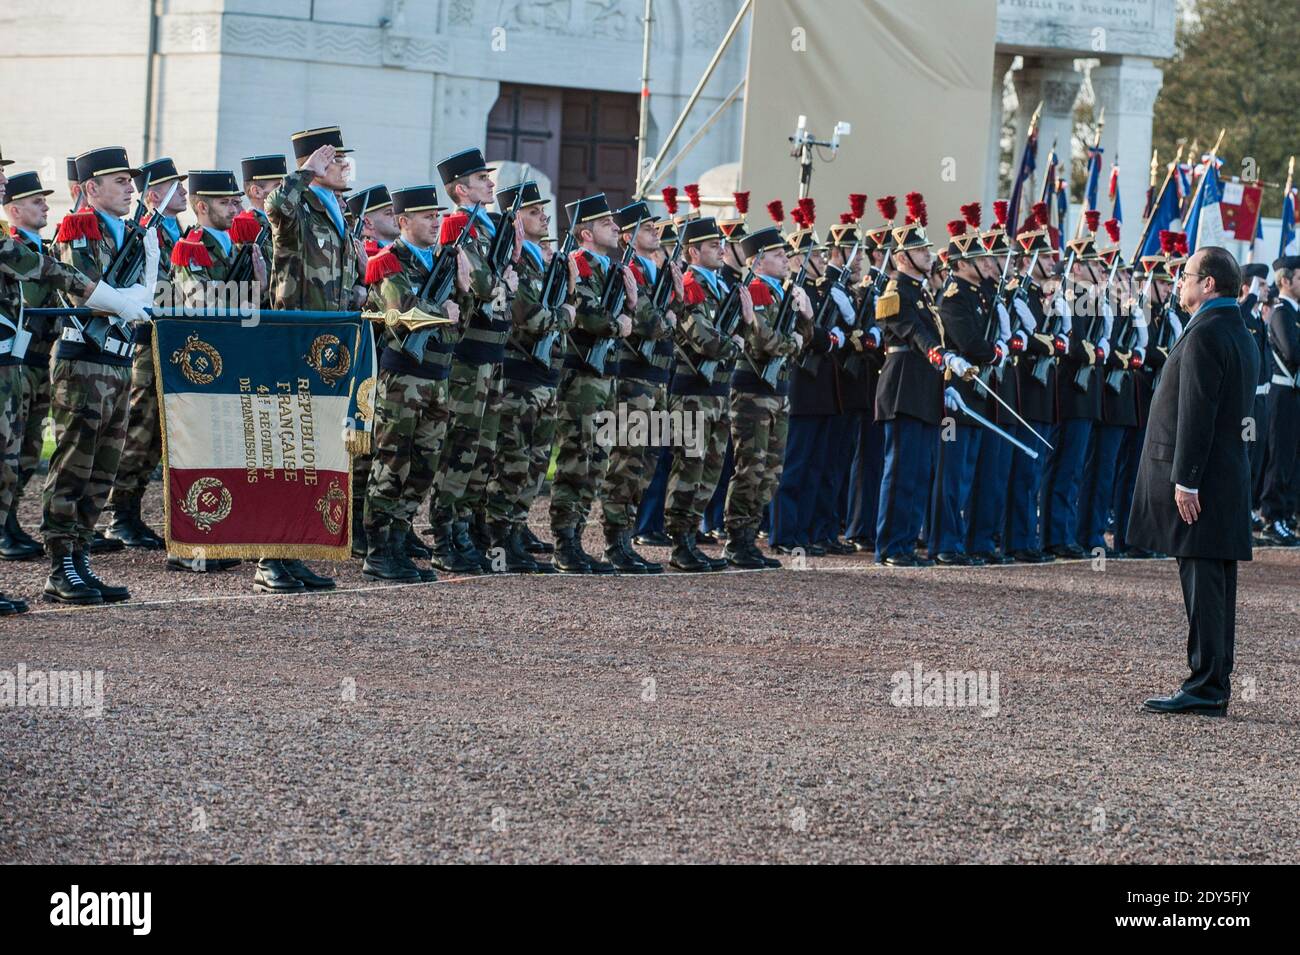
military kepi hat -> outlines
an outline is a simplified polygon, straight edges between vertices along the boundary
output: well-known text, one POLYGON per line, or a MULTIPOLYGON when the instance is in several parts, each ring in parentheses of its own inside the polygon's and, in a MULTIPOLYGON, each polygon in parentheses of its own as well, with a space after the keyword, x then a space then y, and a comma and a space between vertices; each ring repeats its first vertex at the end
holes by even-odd
POLYGON ((654 223, 659 218, 650 209, 646 201, 636 201, 614 212, 614 218, 621 231, 625 231, 634 228, 639 221, 654 223))
POLYGON ((134 177, 141 171, 131 166, 125 149, 117 145, 90 150, 81 154, 76 157, 77 173, 77 181, 83 183, 95 177, 120 172, 125 172, 134 177))
POLYGON ((517 193, 522 193, 520 200, 520 208, 543 204, 548 201, 541 196, 538 184, 534 181, 528 180, 496 191, 496 201, 499 208, 504 211, 512 207, 517 193))
POLYGON ((182 178, 175 165, 174 161, 168 157, 163 157, 143 164, 134 175, 134 180, 137 191, 142 193, 149 187, 156 186, 178 180, 182 178))
POLYGON ((242 190, 236 180, 233 172, 228 170, 191 170, 188 174, 188 189, 191 196, 198 197, 228 197, 242 195, 242 190))
POLYGON ((241 174, 244 182, 272 179, 279 179, 287 176, 287 163, 285 157, 281 154, 269 154, 242 158, 241 163, 241 174))
POLYGON ((35 196, 46 196, 52 194, 53 190, 43 188, 37 172, 23 172, 7 177, 7 184, 4 190, 4 202, 8 203, 35 196))
POLYGON ((79 182, 76 157, 67 157, 66 162, 67 171, 66 173, 68 182, 79 182))
POLYGON ((353 193, 344 199, 350 214, 354 217, 364 215, 391 205, 393 201, 386 186, 379 184, 353 193))
POLYGON ((1280 270, 1295 270, 1300 269, 1300 255, 1288 255, 1280 257, 1273 262, 1272 268, 1275 273, 1280 270))
POLYGON ((714 217, 702 217, 685 223, 681 230, 682 240, 687 245, 716 239, 722 239, 723 236, 714 217))
POLYGON ((445 186, 457 179, 482 171, 490 171, 495 167, 490 167, 486 162, 480 149, 476 148, 470 148, 451 155, 437 163, 437 171, 445 186))
POLYGON ((343 142, 340 129, 337 125, 306 130, 294 133, 292 137, 295 158, 304 159, 310 156, 319 148, 326 145, 333 145, 338 153, 345 154, 352 152, 351 148, 345 148, 343 142))
POLYGON ((751 259, 769 250, 782 248, 785 243, 784 237, 778 228, 771 226, 759 230, 744 237, 740 242, 741 249, 746 259, 751 259))
POLYGON ((440 204, 436 187, 430 184, 407 187, 395 190, 391 193, 391 197, 394 211, 398 215, 423 211, 436 210, 440 211, 448 208, 440 204))
POLYGON ((601 192, 566 205, 566 211, 571 227, 586 222, 612 215, 605 194, 601 192))

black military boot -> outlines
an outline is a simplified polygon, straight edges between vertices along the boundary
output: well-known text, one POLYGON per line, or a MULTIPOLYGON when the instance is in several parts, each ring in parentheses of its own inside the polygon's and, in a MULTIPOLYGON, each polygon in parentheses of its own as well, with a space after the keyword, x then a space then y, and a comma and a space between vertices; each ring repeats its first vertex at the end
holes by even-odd
POLYGON ((124 502, 116 507, 113 519, 106 533, 107 538, 117 540, 127 547, 152 550, 165 548, 165 542, 144 523, 140 515, 141 503, 139 497, 124 502))
POLYGON ((627 549, 621 532, 617 530, 605 530, 606 547, 604 551, 604 557, 617 573, 636 574, 646 573, 646 569, 643 564, 635 559, 627 549))
POLYGON ((99 591, 104 603, 122 602, 130 598, 130 593, 127 587, 118 585, 109 585, 96 575, 90 565, 89 555, 87 551, 79 548, 73 551, 72 557, 74 565, 80 577, 85 583, 99 591))
POLYGON ((432 550, 416 535, 409 525, 403 537, 403 545, 407 556, 413 559, 428 560, 432 557, 432 550))
POLYGON ((565 528, 555 531, 555 547, 553 565, 560 574, 588 574, 592 573, 590 560, 577 542, 574 528, 565 528))
POLYGON ((450 515, 442 510, 432 513, 432 554, 430 561, 435 568, 453 574, 478 573, 478 564, 470 564, 459 552, 455 543, 455 528, 450 515))
POLYGON ((684 535, 671 535, 673 550, 669 562, 672 567, 678 570, 692 573, 712 571, 712 564, 694 548, 693 543, 694 532, 692 531, 684 535))
POLYGON ((51 571, 43 591, 43 599, 47 601, 77 605, 98 605, 104 602, 101 592, 84 580, 74 560, 73 553, 51 554, 51 571))
POLYGON ((485 515, 481 512, 473 512, 468 523, 468 532, 477 550, 482 554, 486 554, 493 547, 493 538, 485 515))
MULTIPOLYGON (((557 570, 550 561, 536 556, 529 550, 525 536, 526 525, 514 524, 510 530, 515 540, 518 549, 533 559, 535 568, 533 572, 539 574, 556 574, 557 570)), ((554 548, 547 543, 548 553, 553 552, 554 548)))
MULTIPOLYGON (((403 583, 411 583, 420 581, 420 572, 407 558, 403 561, 399 559, 399 554, 405 558, 404 551, 399 550, 399 543, 395 539, 394 527, 390 524, 376 528, 372 528, 366 536, 367 550, 361 574, 368 579, 403 583)), ((404 532, 399 532, 404 542, 404 532)))
POLYGON ((195 557, 191 558, 169 555, 166 560, 165 568, 170 571, 180 571, 196 573, 209 573, 225 571, 234 568, 242 562, 238 559, 232 558, 215 558, 211 559, 195 557))
POLYGON ((470 526, 468 521, 456 521, 453 526, 453 541, 457 551, 471 569, 469 573, 491 573, 491 560, 484 552, 480 550, 470 532, 470 526))
POLYGON ((336 583, 334 579, 317 573, 302 561, 295 559, 282 560, 283 567, 309 591, 331 590, 336 588, 336 583))
POLYGON ((730 566, 742 569, 764 569, 768 566, 762 554, 758 551, 751 533, 743 530, 737 530, 730 535, 722 554, 730 566))
POLYGON ((122 541, 104 536, 105 535, 96 529, 93 536, 90 550, 92 554, 112 553, 124 550, 125 546, 122 541))
POLYGON ((352 536, 351 553, 352 558, 363 558, 368 557, 369 551, 364 521, 364 511, 354 506, 352 513, 352 527, 351 532, 352 536))
POLYGON ((283 561, 272 559, 260 559, 258 563, 253 582, 253 590, 260 592, 278 594, 303 593, 306 588, 285 566, 283 561))
POLYGON ((26 534, 18 523, 16 512, 16 499, 0 532, 0 559, 9 560, 30 560, 43 553, 43 546, 26 534))
POLYGON ((705 563, 710 571, 718 571, 725 570, 729 565, 729 561, 722 557, 713 558, 708 555, 699 549, 698 542, 698 534, 695 539, 689 545, 699 560, 705 563))
POLYGON ((509 525, 489 524, 486 527, 490 537, 489 550, 492 554, 493 571, 509 573, 534 573, 538 571, 538 562, 524 550, 518 529, 509 525), (503 563, 496 562, 498 557, 503 559, 503 563))
POLYGON ((597 575, 610 575, 616 573, 614 565, 610 562, 596 555, 586 552, 582 542, 584 534, 584 529, 581 525, 574 530, 575 546, 590 566, 591 573, 597 575))
POLYGON ((663 564, 656 561, 649 560, 635 550, 632 544, 632 531, 629 529, 623 529, 622 534, 624 548, 635 560, 646 568, 645 573, 652 574, 659 574, 664 572, 664 568, 663 564))
POLYGON ((519 528, 522 543, 526 551, 531 554, 550 554, 554 552, 554 546, 550 543, 540 540, 527 524, 522 524, 519 528))

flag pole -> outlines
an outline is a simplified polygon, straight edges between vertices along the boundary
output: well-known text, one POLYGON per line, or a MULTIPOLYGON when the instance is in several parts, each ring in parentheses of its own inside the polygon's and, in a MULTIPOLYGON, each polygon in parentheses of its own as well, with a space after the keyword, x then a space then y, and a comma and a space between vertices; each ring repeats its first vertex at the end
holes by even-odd
MULTIPOLYGON (((1260 196, 1251 230, 1246 260, 1246 264, 1252 264, 1254 260, 1256 236, 1259 230, 1262 217, 1263 201, 1263 185, 1261 183, 1260 196)), ((1294 169, 1294 155, 1289 160, 1287 181, 1283 191, 1283 198, 1284 202, 1289 191, 1294 169)))
MULTIPOLYGON (((1092 150, 1099 149, 1105 122, 1105 107, 1102 105, 1098 118, 1093 146, 1089 153, 1089 166, 1091 165, 1092 157, 1092 150)), ((1081 214, 1076 223, 1075 239, 1079 238, 1081 234, 1086 216, 1081 214)), ((1097 172, 1100 178, 1100 158, 1098 158, 1099 167, 1097 172)))
MULTIPOLYGON (((1172 180, 1173 173, 1177 168, 1181 159, 1183 146, 1179 144, 1173 162, 1168 166, 1164 181, 1151 206, 1150 214, 1146 217, 1137 246, 1131 258, 1134 262, 1140 257, 1141 251, 1148 239, 1155 213, 1162 201, 1164 195, 1172 180)), ((1155 158, 1153 153, 1153 184, 1154 186, 1155 158)))

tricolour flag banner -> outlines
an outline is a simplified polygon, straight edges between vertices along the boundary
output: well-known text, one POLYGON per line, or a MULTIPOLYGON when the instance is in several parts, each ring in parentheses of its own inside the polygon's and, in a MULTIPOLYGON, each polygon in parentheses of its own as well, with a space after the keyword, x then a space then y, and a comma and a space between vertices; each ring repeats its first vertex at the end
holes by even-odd
POLYGON ((1296 231, 1297 214, 1297 190, 1293 187, 1284 195, 1283 200, 1279 246, 1279 256, 1300 254, 1300 237, 1296 231))
POLYGON ((1222 182, 1221 212, 1225 229, 1235 240, 1251 242, 1256 233, 1260 203, 1262 198, 1262 188, 1257 184, 1243 183, 1239 181, 1222 182))
POLYGON ((1187 216, 1186 227, 1189 255, 1201 247, 1210 246, 1225 247, 1233 237, 1225 227, 1221 209, 1223 190, 1218 173, 1217 164, 1210 163, 1198 185, 1196 194, 1187 216))
POLYGON ((348 448, 356 432, 353 415, 369 416, 372 391, 363 381, 371 372, 368 324, 357 314, 317 312, 262 312, 257 325, 243 325, 238 317, 158 318, 154 324, 153 351, 156 379, 160 384, 166 542, 169 554, 185 557, 347 558, 351 547, 352 466, 348 448))

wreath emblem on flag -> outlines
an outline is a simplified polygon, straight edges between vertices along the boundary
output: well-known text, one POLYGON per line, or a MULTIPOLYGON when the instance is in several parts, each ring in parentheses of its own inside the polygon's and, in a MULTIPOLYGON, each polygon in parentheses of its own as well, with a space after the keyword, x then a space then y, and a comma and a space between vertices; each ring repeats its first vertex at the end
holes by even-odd
POLYGON ((332 385, 347 374, 351 366, 351 355, 346 346, 334 334, 324 334, 315 338, 308 354, 303 358, 320 376, 326 385, 332 385))
POLYGON ((374 394, 376 386, 376 380, 373 376, 360 382, 357 387, 356 399, 357 411, 356 417, 363 421, 372 419, 374 410, 374 394))
POLYGON ((201 340, 196 333, 191 333, 182 347, 173 352, 170 361, 179 366, 182 374, 190 383, 197 385, 207 385, 212 383, 222 374, 223 362, 220 353, 214 346, 201 340))
POLYGON ((233 508, 232 495, 219 479, 212 477, 200 477, 191 486, 181 506, 181 510, 190 518, 198 529, 206 533, 215 525, 229 516, 233 508))
POLYGON ((324 526, 331 535, 337 535, 341 531, 346 513, 346 507, 347 499, 340 487, 337 479, 333 479, 324 495, 316 501, 316 509, 321 515, 324 526))

